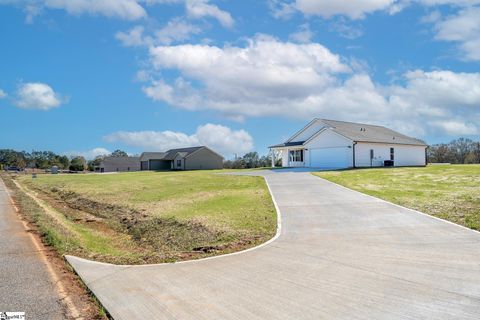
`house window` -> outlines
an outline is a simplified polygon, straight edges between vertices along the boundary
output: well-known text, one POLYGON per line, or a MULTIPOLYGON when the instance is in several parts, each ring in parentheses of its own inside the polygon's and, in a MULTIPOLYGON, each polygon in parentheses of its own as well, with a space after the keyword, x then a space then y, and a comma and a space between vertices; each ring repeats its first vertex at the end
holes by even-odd
POLYGON ((289 152, 289 156, 290 162, 303 162, 304 152, 304 150, 290 150, 289 152))
POLYGON ((393 161, 394 161, 394 148, 390 148, 390 160, 393 161))
POLYGON ((177 167, 181 167, 182 163, 182 161, 181 160, 177 160, 177 167))

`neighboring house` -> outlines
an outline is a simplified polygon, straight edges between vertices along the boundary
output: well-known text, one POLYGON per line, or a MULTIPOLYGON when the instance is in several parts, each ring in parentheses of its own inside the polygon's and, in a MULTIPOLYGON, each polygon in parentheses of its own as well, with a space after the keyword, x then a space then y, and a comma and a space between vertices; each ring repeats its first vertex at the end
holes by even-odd
POLYGON ((223 169, 223 157, 207 147, 203 146, 197 146, 199 147, 194 147, 174 149, 169 150, 165 152, 145 152, 140 156, 141 170, 195 170, 218 169, 223 169))
POLYGON ((119 172, 140 171, 140 157, 105 157, 99 166, 95 167, 95 172, 119 172))
POLYGON ((275 145, 270 147, 274 152, 281 153, 283 167, 345 168, 358 167, 403 166, 426 166, 426 145, 423 141, 407 136, 382 126, 321 119, 315 119, 282 144, 275 145))

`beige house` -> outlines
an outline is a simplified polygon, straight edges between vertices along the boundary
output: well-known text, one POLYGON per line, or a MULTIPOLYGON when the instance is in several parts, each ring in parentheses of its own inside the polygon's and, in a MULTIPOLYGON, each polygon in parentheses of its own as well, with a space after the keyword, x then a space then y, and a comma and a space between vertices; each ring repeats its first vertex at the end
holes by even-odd
POLYGON ((195 147, 172 149, 165 152, 144 152, 140 157, 140 170, 198 170, 221 169, 223 168, 223 157, 206 146, 199 146, 195 147))
POLYGON ((140 157, 105 157, 98 167, 94 168, 96 172, 121 172, 140 171, 140 157))

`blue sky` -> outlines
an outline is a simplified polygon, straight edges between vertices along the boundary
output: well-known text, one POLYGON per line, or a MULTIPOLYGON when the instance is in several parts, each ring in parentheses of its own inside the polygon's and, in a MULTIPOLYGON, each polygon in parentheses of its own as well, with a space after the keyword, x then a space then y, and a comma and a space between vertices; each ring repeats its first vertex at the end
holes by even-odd
POLYGON ((208 145, 228 157, 254 150, 266 155, 268 145, 281 142, 314 117, 364 122, 385 125, 432 143, 447 141, 461 136, 480 139, 480 0, 371 0, 367 1, 281 0, 208 1, 203 0, 0 0, 0 120, 0 148, 47 150, 90 157, 119 148, 134 153, 198 144, 208 145))

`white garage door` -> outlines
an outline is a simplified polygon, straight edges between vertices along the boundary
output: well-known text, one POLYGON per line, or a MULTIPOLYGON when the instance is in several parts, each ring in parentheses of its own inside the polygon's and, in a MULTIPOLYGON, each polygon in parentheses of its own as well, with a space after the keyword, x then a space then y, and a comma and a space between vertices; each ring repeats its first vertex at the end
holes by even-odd
POLYGON ((345 168, 349 167, 350 160, 349 157, 349 148, 345 147, 340 147, 336 148, 328 148, 310 149, 310 167, 327 168, 345 168))

